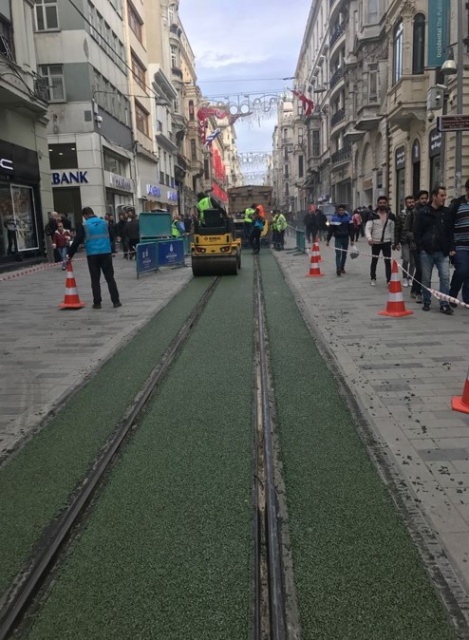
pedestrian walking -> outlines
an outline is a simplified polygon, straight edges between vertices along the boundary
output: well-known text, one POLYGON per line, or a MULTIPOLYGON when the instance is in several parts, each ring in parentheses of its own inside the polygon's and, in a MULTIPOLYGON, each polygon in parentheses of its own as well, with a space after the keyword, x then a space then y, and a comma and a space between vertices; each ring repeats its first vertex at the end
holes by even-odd
POLYGON ((116 227, 113 214, 108 213, 104 215, 108 225, 109 233, 111 244, 111 250, 113 257, 116 252, 116 240, 117 236, 116 227))
POLYGON ((64 225, 62 221, 58 221, 58 227, 54 234, 52 241, 52 246, 55 251, 56 248, 60 255, 62 262, 62 270, 65 270, 66 268, 67 257, 71 239, 71 235, 69 230, 64 228, 64 225))
POLYGON ((120 300, 118 289, 114 277, 109 229, 106 221, 96 216, 91 207, 86 207, 82 210, 83 224, 78 226, 76 234, 68 253, 68 259, 72 259, 80 244, 84 241, 93 295, 93 309, 101 309, 102 303, 100 279, 102 273, 107 283, 112 303, 115 308, 122 306, 120 300))
POLYGON ((306 214, 303 219, 305 230, 306 240, 308 244, 311 244, 318 235, 319 231, 318 218, 315 209, 315 205, 311 205, 310 210, 306 214))
POLYGON ((403 269, 402 284, 403 288, 411 285, 415 269, 410 244, 405 225, 407 218, 411 216, 415 206, 414 196, 409 195, 405 199, 405 207, 396 216, 394 239, 394 243, 396 250, 401 249, 402 271, 403 269))
POLYGON ((125 212, 119 212, 119 219, 116 226, 117 241, 121 243, 123 254, 123 259, 128 259, 128 249, 127 224, 127 216, 125 212))
POLYGON ((139 243, 140 239, 139 221, 136 213, 133 207, 127 208, 128 218, 126 229, 127 236, 128 242, 128 252, 129 260, 131 260, 135 257, 136 253, 136 245, 139 243))
POLYGON ((336 262, 336 273, 339 277, 346 273, 345 268, 349 243, 349 241, 353 242, 354 232, 354 228, 352 218, 346 210, 345 205, 339 205, 336 212, 331 219, 326 240, 326 246, 328 246, 333 235, 335 240, 336 262))
MULTIPOLYGON (((423 311, 430 311, 431 295, 430 290, 433 267, 436 266, 439 274, 439 291, 445 295, 449 295, 449 256, 455 255, 452 222, 449 210, 445 205, 446 193, 446 187, 440 186, 432 190, 431 197, 431 203, 420 211, 414 222, 414 237, 417 248, 420 253, 422 272, 423 298, 423 311)), ((440 301, 440 311, 447 315, 453 315, 453 309, 444 301, 440 301)))
POLYGON ((391 278, 391 254, 394 237, 395 216, 389 209, 387 196, 381 195, 377 201, 377 208, 375 212, 371 213, 365 227, 365 235, 372 252, 372 258, 370 268, 370 286, 376 286, 376 273, 379 256, 381 252, 385 263, 386 282, 389 283, 391 278))
POLYGON ((359 209, 355 209, 352 216, 352 219, 354 227, 354 233, 353 242, 357 242, 362 231, 362 229, 363 221, 359 209))
MULTIPOLYGON (((457 298, 462 286, 462 299, 464 303, 469 304, 469 178, 465 184, 465 195, 458 198, 453 202, 450 208, 450 214, 453 233, 455 254, 453 258, 453 262, 455 269, 451 280, 450 289, 450 296, 457 298)), ((452 307, 457 307, 456 303, 450 303, 452 307)))
POLYGON ((53 238, 54 234, 58 227, 58 222, 60 218, 57 212, 54 211, 49 214, 49 219, 44 229, 46 240, 46 250, 48 258, 52 262, 60 262, 60 255, 57 250, 52 248, 53 238))

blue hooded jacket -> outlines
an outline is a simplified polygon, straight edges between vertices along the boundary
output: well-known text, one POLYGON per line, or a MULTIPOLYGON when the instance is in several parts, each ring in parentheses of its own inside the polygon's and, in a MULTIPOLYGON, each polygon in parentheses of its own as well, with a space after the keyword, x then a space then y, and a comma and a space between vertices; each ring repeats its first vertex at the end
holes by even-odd
POLYGON ((329 226, 327 237, 327 241, 328 243, 333 235, 335 238, 342 237, 348 237, 352 238, 354 230, 353 222, 352 218, 349 213, 346 212, 344 215, 340 216, 336 212, 332 217, 330 221, 329 226))

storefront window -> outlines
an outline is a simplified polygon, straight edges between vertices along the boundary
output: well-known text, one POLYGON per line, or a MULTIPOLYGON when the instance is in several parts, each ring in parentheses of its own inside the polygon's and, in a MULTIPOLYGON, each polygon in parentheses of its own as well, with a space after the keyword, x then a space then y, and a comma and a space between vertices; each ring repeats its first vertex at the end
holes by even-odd
POLYGON ((51 144, 49 147, 49 152, 50 166, 51 170, 70 169, 78 167, 78 162, 76 148, 75 144, 51 144))
POLYGON ((38 237, 34 205, 33 189, 30 187, 10 184, 12 185, 0 185, 0 257, 11 255, 16 252, 16 245, 19 252, 31 249, 38 249, 38 237))

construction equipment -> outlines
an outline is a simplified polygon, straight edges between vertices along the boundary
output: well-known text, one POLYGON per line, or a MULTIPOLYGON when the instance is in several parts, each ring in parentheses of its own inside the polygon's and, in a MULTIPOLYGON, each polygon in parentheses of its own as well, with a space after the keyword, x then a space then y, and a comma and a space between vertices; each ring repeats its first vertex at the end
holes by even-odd
POLYGON ((241 239, 236 237, 236 231, 233 219, 224 212, 216 209, 206 209, 204 213, 203 223, 196 221, 194 225, 194 238, 191 245, 192 265, 193 276, 199 276, 236 275, 241 267, 241 239))

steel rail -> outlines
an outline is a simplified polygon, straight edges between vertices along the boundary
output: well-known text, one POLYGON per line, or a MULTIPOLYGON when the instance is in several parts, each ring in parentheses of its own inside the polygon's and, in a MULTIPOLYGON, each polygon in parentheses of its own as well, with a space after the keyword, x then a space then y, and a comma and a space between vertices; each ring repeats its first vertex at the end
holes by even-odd
MULTIPOLYGON (((0 614, 0 640, 6 640, 14 630, 24 612, 50 572, 59 553, 75 525, 89 503, 115 459, 126 437, 157 387, 163 379, 206 306, 221 278, 216 277, 194 308, 175 338, 149 376, 108 443, 91 465, 90 470, 80 483, 79 488, 70 504, 56 522, 47 544, 38 554, 28 570, 21 574, 21 582, 13 595, 0 614)), ((13 584, 20 582, 17 577, 13 584)), ((9 596, 3 596, 4 601, 9 596)), ((12 591, 11 587, 7 593, 12 591)))
POLYGON ((269 379, 268 356, 266 352, 265 339, 266 332, 264 316, 263 292, 259 261, 256 258, 256 296, 257 308, 259 364, 261 383, 260 392, 261 396, 264 449, 265 485, 265 519, 267 551, 270 628, 271 640, 286 640, 287 635, 285 596, 283 569, 277 495, 275 480, 274 457, 274 450, 269 391, 269 379))

